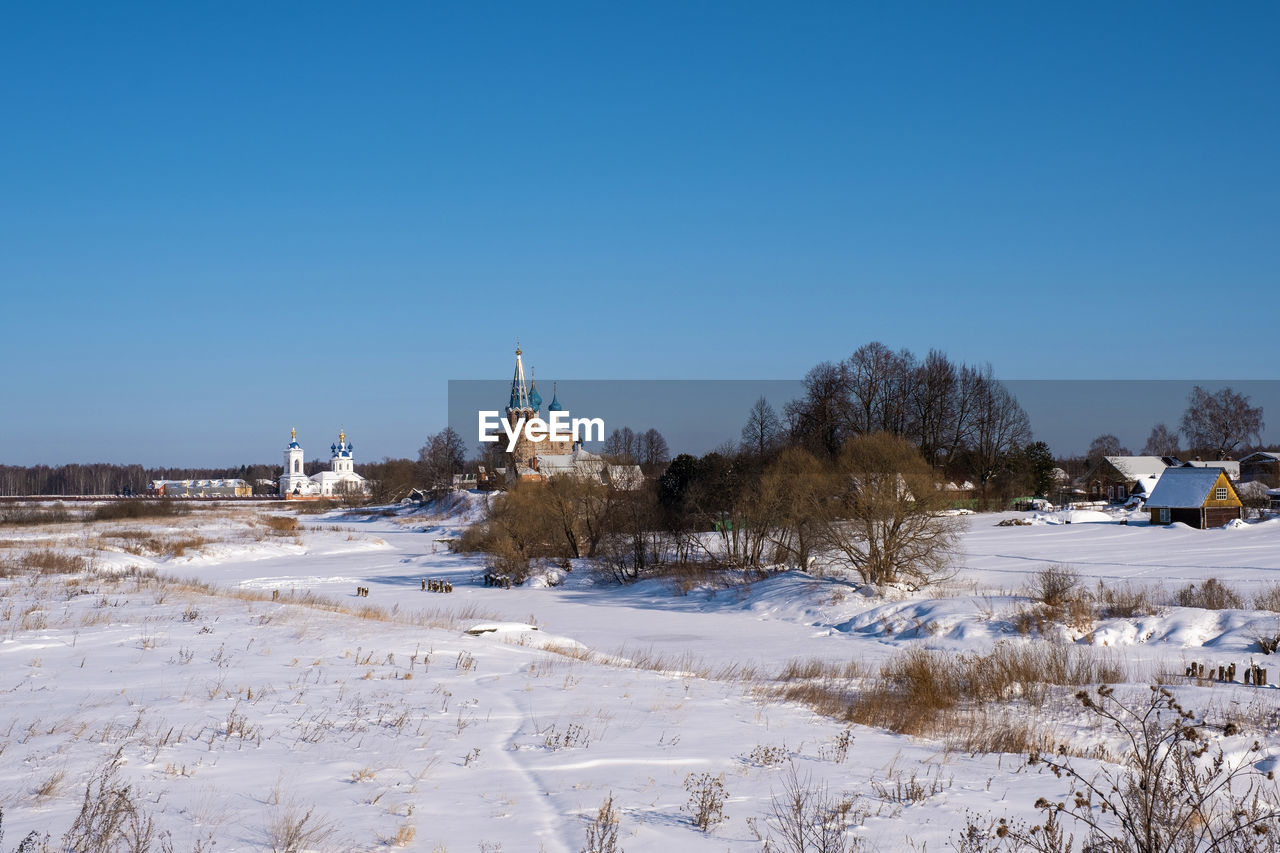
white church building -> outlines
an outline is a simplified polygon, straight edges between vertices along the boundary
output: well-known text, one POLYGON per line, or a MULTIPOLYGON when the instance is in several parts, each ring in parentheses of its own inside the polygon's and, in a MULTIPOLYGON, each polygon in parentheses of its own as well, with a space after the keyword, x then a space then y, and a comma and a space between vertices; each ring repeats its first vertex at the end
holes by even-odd
POLYGON ((338 443, 331 445, 331 469, 308 476, 304 473, 305 466, 303 447, 296 441, 296 429, 291 431, 291 441, 284 452, 284 471, 279 480, 279 494, 287 499, 321 498, 356 494, 367 495, 371 491, 365 478, 354 472, 353 448, 344 431, 340 430, 338 443))

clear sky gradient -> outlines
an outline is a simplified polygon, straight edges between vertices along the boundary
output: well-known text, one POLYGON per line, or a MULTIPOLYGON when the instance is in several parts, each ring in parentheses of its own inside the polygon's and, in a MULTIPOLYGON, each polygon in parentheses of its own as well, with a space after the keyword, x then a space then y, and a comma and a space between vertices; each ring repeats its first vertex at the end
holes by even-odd
POLYGON ((992 365, 1003 378, 1275 378, 1280 219, 1280 7, 1273 3, 547 3, 53 3, 6 4, 0 11, 0 278, 7 315, 1 395, 7 464, 107 461, 181 466, 276 460, 292 425, 318 456, 344 425, 364 458, 410 455, 446 421, 447 380, 509 377, 517 337, 540 378, 794 378, 871 340, 992 365))

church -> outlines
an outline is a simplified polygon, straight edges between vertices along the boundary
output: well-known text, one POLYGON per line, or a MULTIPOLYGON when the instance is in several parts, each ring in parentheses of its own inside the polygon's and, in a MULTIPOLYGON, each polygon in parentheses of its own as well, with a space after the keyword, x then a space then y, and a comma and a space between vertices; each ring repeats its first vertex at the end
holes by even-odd
POLYGON ((291 440, 284 452, 284 471, 279 480, 279 494, 286 499, 310 499, 369 494, 370 490, 366 479, 354 471, 353 446, 348 440, 344 430, 340 430, 338 442, 331 445, 331 468, 308 477, 305 473, 304 451, 298 442, 295 428, 291 433, 291 440))
MULTIPOLYGON (((591 480, 627 490, 638 488, 644 483, 639 466, 611 464, 600 456, 585 449, 571 438, 557 441, 549 439, 536 442, 529 441, 521 431, 511 452, 507 455, 505 477, 509 484, 518 480, 543 482, 555 476, 571 476, 584 480, 591 480)), ((517 347, 514 373, 506 413, 507 420, 514 428, 520 421, 541 417, 542 398, 536 387, 536 381, 526 381, 521 349, 517 347)), ((553 397, 547 408, 547 419, 554 412, 565 411, 553 384, 553 397)))

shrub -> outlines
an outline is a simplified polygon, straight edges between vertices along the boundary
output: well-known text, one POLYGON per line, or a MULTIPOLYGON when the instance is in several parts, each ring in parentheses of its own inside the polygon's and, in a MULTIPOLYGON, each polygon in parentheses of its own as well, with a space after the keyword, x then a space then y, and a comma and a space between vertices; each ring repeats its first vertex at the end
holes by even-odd
POLYGON ((91 778, 85 790, 80 811, 71 827, 63 836, 64 847, 74 853, 147 853, 159 839, 151 816, 143 811, 131 786, 123 784, 118 778, 118 757, 109 762, 91 778))
POLYGON ((1099 581, 1096 598, 1099 603, 1101 615, 1107 618, 1131 618, 1155 613, 1155 607, 1151 591, 1146 587, 1127 584, 1121 587, 1108 587, 1099 581))
POLYGON ((1052 608, 1060 607, 1077 597, 1080 579, 1076 571, 1070 566, 1054 564, 1042 569, 1033 576, 1031 583, 1032 595, 1035 599, 1052 608))
POLYGON ((705 833, 709 831, 727 819, 722 812, 727 795, 727 791, 724 784, 724 774, 713 776, 706 772, 699 774, 689 773, 684 782, 684 788, 690 795, 682 810, 689 815, 692 823, 705 833))
POLYGON ((1193 582, 1177 592, 1176 601, 1178 606, 1199 608, 1211 610, 1236 609, 1242 607, 1242 602, 1238 594, 1230 587, 1211 577, 1198 587, 1193 582))
POLYGON ((586 842, 580 853, 624 853, 618 846, 619 818, 618 813, 613 806, 613 796, 611 792, 600 807, 593 821, 587 826, 586 842))
MULTIPOLYGON (((1077 696, 1085 710, 1119 734, 1126 747, 1123 766, 1087 775, 1063 755, 1042 760, 1049 770, 1072 786, 1064 803, 1039 799, 1034 806, 1046 814, 1045 824, 1029 828, 1023 823, 991 822, 984 828, 970 819, 960 851, 1007 850, 1066 851, 1074 849, 1074 840, 1065 834, 1061 823, 1067 816, 1087 832, 1082 849, 1094 851, 1136 851, 1144 853, 1159 851, 1272 851, 1280 849, 1280 801, 1267 777, 1254 768, 1262 750, 1257 741, 1242 757, 1229 762, 1220 748, 1211 748, 1207 733, 1214 728, 1180 705, 1170 691, 1153 685, 1148 702, 1129 705, 1116 698, 1111 687, 1101 686, 1094 695, 1082 690, 1077 696)), ((1220 730, 1228 736, 1236 733, 1230 724, 1220 730)), ((1032 764, 1042 762, 1033 754, 1032 764)))
POLYGON ((768 820, 769 837, 766 849, 776 849, 788 853, 845 853, 845 817, 853 803, 831 798, 825 785, 815 784, 809 774, 801 778, 793 762, 784 778, 782 793, 771 795, 771 807, 768 820))
POLYGON ((1263 610, 1268 610, 1274 612, 1280 612, 1280 583, 1271 583, 1255 594, 1253 601, 1253 605, 1256 609, 1263 610))

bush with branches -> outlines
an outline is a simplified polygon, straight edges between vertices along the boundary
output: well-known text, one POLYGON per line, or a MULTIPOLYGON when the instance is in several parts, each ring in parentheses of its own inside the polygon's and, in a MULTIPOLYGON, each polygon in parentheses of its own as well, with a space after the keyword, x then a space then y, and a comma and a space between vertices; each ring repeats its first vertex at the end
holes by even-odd
POLYGON ((727 819, 723 811, 727 790, 724 783, 724 774, 714 776, 705 772, 700 774, 689 773, 684 782, 684 787, 690 796, 683 809, 694 825, 704 832, 708 832, 727 819))
POLYGON ((1045 814, 1045 822, 1033 826, 1004 820, 983 822, 972 819, 952 846, 961 853, 1032 850, 1041 853, 1147 853, 1273 853, 1280 850, 1280 800, 1272 773, 1261 773, 1253 766, 1262 749, 1256 741, 1241 758, 1229 760, 1220 745, 1215 745, 1210 734, 1237 735, 1233 724, 1215 728, 1183 707, 1169 690, 1153 685, 1147 702, 1130 705, 1117 698, 1112 687, 1103 685, 1093 693, 1082 691, 1076 695, 1085 710, 1119 734, 1127 749, 1121 766, 1089 774, 1075 765, 1063 748, 1053 757, 1032 756, 1032 763, 1041 764, 1071 786, 1063 802, 1040 798, 1034 806, 1045 814), (1063 827, 1067 818, 1085 831, 1079 847, 1063 827))

